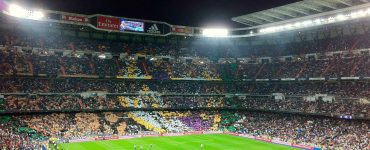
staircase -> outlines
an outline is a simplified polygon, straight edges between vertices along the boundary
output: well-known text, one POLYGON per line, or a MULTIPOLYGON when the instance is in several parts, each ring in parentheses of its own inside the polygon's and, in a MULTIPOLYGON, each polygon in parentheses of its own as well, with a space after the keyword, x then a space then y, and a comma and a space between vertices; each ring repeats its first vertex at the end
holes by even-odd
POLYGON ((287 62, 283 62, 285 63, 278 69, 280 70, 278 70, 276 75, 279 76, 280 76, 283 70, 283 67, 284 69, 287 64, 287 62))
POLYGON ((95 65, 91 62, 89 62, 89 68, 92 70, 92 74, 96 75, 94 74, 96 74, 96 70, 95 65))
POLYGON ((330 61, 328 65, 322 73, 321 76, 324 76, 328 71, 332 69, 335 64, 334 61, 335 63, 335 59, 334 59, 330 61))
POLYGON ((265 66, 265 64, 262 64, 262 65, 259 69, 255 76, 256 80, 257 78, 258 77, 260 73, 263 69, 265 66))
POLYGON ((80 108, 85 109, 87 108, 85 106, 81 99, 78 99, 78 103, 80 107, 80 108))
POLYGON ((303 72, 306 70, 308 62, 306 61, 304 64, 304 65, 300 70, 296 76, 296 78, 301 77, 303 72))
POLYGON ((64 64, 63 59, 59 59, 60 63, 60 72, 63 74, 61 75, 66 75, 66 70, 64 64))
MULTIPOLYGON (((358 71, 359 65, 364 63, 364 59, 362 56, 359 60, 358 58, 358 61, 355 62, 352 67, 350 74, 351 76, 355 76, 356 74, 357 69, 358 71)), ((356 58, 355 60, 357 60, 356 58)))
POLYGON ((34 73, 33 66, 34 65, 30 62, 28 62, 29 71, 32 75, 34 73))
POLYGON ((142 62, 142 65, 144 69, 146 75, 149 75, 149 73, 147 69, 147 64, 146 66, 145 62, 142 62))

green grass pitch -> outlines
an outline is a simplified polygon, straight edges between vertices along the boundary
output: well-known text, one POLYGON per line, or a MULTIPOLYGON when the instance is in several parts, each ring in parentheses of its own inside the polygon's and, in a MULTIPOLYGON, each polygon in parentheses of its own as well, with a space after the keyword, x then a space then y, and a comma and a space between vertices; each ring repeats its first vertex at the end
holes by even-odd
POLYGON ((190 135, 184 136, 162 137, 149 137, 121 140, 100 141, 84 142, 78 143, 60 144, 58 149, 69 150, 134 150, 134 144, 138 145, 137 146, 136 150, 140 150, 140 145, 142 145, 144 150, 201 150, 200 145, 203 144, 204 146, 203 150, 290 150, 295 148, 263 142, 236 136, 221 134, 209 134, 205 135, 190 135), (152 143, 152 148, 149 147, 152 143))

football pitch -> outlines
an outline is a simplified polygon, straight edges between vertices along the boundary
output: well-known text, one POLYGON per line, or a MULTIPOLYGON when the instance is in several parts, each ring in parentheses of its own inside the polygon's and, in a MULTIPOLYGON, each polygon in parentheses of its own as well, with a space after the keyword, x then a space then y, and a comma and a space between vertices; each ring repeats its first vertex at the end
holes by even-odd
POLYGON ((140 150, 140 146, 141 144, 144 150, 289 150, 296 149, 291 147, 280 145, 273 144, 235 136, 222 134, 208 134, 206 135, 191 135, 183 136, 161 137, 147 137, 131 139, 123 140, 96 141, 76 143, 60 144, 58 149, 69 150, 134 150, 134 145, 137 145, 136 150, 140 150), (203 149, 201 148, 201 144, 204 145, 203 149))

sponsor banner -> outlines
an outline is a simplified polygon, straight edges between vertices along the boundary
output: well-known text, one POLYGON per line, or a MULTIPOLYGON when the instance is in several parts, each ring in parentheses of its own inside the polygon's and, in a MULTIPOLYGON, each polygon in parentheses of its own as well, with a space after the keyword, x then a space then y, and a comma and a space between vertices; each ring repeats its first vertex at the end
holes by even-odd
POLYGON ((163 32, 163 24, 158 24, 154 23, 154 24, 149 23, 145 23, 147 24, 146 27, 145 31, 146 33, 155 34, 162 34, 163 32))
POLYGON ((83 23, 87 23, 88 22, 88 18, 83 16, 66 15, 65 15, 61 15, 61 20, 73 22, 83 23))
POLYGON ((161 135, 159 134, 147 134, 145 135, 140 136, 142 137, 156 137, 161 135))
POLYGON ((307 78, 298 78, 299 81, 303 81, 309 79, 307 78))
POLYGON ((111 136, 109 137, 105 137, 108 139, 119 139, 119 136, 111 136))
POLYGON ((82 78, 80 77, 87 78, 99 78, 99 76, 93 75, 60 75, 60 77, 76 78, 82 78))
POLYGON ((97 28, 110 30, 114 30, 119 31, 120 29, 120 18, 116 17, 110 17, 102 16, 98 16, 97 19, 97 28))
POLYGON ((171 30, 169 26, 165 24, 159 23, 145 23, 145 32, 151 34, 166 34, 172 31, 169 30, 171 30))
POLYGON ((119 136, 100 136, 96 138, 94 139, 96 140, 114 140, 119 139, 119 136))
POLYGON ((291 144, 292 147, 296 147, 306 149, 312 149, 313 147, 299 144, 291 144))
POLYGON ((79 139, 73 139, 68 141, 71 143, 80 142, 84 142, 91 141, 91 139, 87 138, 81 138, 79 139))
POLYGON ((342 80, 358 80, 360 78, 358 77, 341 77, 342 80))
POLYGON ((271 142, 273 143, 285 145, 291 145, 291 143, 290 142, 286 142, 275 139, 274 138, 271 142))
POLYGON ((205 81, 220 81, 223 79, 209 79, 195 78, 169 78, 172 80, 190 80, 205 81))
POLYGON ((256 81, 269 81, 269 79, 256 79, 256 81))
POLYGON ((166 133, 162 134, 162 136, 181 136, 185 134, 183 133, 166 133))
POLYGON ((104 140, 104 137, 96 137, 98 138, 94 138, 94 140, 104 140))
POLYGON ((271 139, 269 139, 261 137, 255 137, 256 141, 257 140, 268 142, 271 142, 271 139))
POLYGON ((239 134, 240 137, 244 137, 252 139, 255 139, 255 136, 248 134, 239 134))
POLYGON ((137 138, 141 136, 133 135, 129 136, 125 135, 127 136, 119 136, 119 139, 128 139, 137 138))
POLYGON ((197 134, 202 134, 204 132, 200 131, 196 131, 192 132, 185 132, 184 135, 188 135, 197 134))
POLYGON ((237 136, 239 136, 239 134, 231 132, 224 132, 224 134, 232 135, 237 136))
POLYGON ((325 78, 309 78, 309 80, 325 80, 325 78))
POLYGON ((217 134, 224 133, 222 131, 204 131, 203 134, 217 134))
POLYGON ((294 78, 283 78, 280 80, 285 81, 294 81, 296 79, 294 78))
POLYGON ((181 26, 173 26, 172 28, 172 32, 176 33, 187 34, 192 34, 193 33, 193 29, 191 27, 181 26))
POLYGON ((116 76, 116 78, 121 79, 152 79, 152 76, 137 77, 135 77, 137 76, 116 76))

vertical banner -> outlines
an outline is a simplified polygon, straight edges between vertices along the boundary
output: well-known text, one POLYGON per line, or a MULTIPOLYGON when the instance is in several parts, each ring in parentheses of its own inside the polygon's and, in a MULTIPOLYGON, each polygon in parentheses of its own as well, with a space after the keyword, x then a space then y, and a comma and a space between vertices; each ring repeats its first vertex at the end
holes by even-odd
POLYGON ((120 29, 120 18, 116 17, 110 17, 102 16, 98 16, 97 19, 97 28, 110 30, 114 30, 119 31, 120 29))

